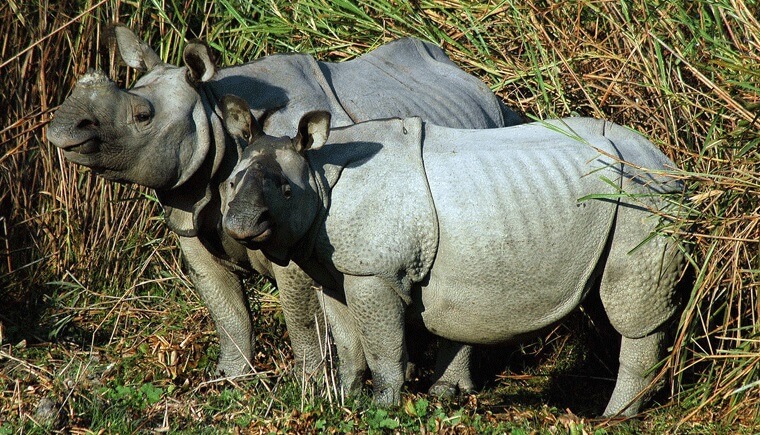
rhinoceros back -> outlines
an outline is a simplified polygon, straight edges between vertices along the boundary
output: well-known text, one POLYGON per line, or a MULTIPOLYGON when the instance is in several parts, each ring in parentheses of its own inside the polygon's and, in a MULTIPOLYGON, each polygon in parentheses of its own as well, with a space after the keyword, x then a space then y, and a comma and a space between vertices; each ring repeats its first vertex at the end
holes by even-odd
POLYGON ((612 231, 624 166, 620 159, 628 156, 661 166, 667 160, 645 140, 623 140, 627 136, 615 130, 619 143, 615 143, 604 135, 611 125, 603 121, 579 118, 529 124, 506 129, 474 131, 456 130, 426 125, 423 153, 425 167, 439 223, 439 248, 423 298, 427 313, 422 315, 429 327, 455 331, 449 339, 488 342, 507 341, 556 322, 576 307, 590 287, 612 231), (448 319, 435 313, 444 313, 447 306, 464 307, 459 318, 462 324, 477 325, 469 329, 441 324, 448 319))
POLYGON ((485 84, 457 67, 437 46, 412 38, 403 38, 385 45, 367 54, 346 62, 332 64, 320 63, 320 67, 331 82, 333 91, 346 113, 356 122, 382 118, 418 116, 428 122, 454 128, 491 128, 517 124, 521 122, 517 115, 505 108, 485 84))
POLYGON ((342 109, 328 83, 328 78, 324 76, 318 62, 312 56, 304 54, 277 54, 264 57, 252 62, 219 70, 212 84, 216 95, 234 94, 246 100, 257 120, 264 121, 262 127, 267 134, 278 136, 294 135, 301 117, 307 112, 319 110, 331 111, 332 117, 332 127, 342 126, 354 123, 342 109))
POLYGON ((663 194, 679 192, 683 191, 683 183, 678 179, 671 177, 668 173, 676 168, 675 164, 650 142, 641 135, 622 126, 607 121, 604 125, 604 135, 618 148, 622 160, 629 164, 624 164, 624 173, 622 190, 629 194, 642 194, 646 195, 655 194, 648 197, 638 198, 649 205, 661 207, 663 203, 662 197, 657 194, 663 194))
POLYGON ((220 69, 210 84, 216 95, 234 94, 246 100, 257 119, 263 122, 264 131, 273 136, 294 135, 301 117, 307 112, 319 110, 331 111, 332 116, 331 127, 339 127, 377 119, 418 117, 435 124, 455 128, 493 128, 523 123, 519 116, 507 108, 481 81, 457 67, 439 47, 413 38, 403 38, 382 46, 369 53, 345 62, 336 63, 318 62, 311 56, 303 54, 281 54, 269 56, 242 65, 220 69))

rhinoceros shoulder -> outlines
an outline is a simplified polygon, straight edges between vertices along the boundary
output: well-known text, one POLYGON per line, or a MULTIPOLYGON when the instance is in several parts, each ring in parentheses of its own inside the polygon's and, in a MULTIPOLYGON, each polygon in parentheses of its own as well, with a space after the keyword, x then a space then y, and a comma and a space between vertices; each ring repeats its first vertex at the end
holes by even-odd
POLYGON ((329 210, 324 225, 325 242, 332 247, 323 246, 316 249, 331 250, 331 261, 340 272, 355 275, 373 275, 404 274, 414 281, 420 281, 428 272, 434 259, 437 246, 437 219, 427 183, 421 156, 422 123, 419 118, 372 121, 333 131, 329 142, 310 156, 310 163, 314 169, 330 186, 329 210))

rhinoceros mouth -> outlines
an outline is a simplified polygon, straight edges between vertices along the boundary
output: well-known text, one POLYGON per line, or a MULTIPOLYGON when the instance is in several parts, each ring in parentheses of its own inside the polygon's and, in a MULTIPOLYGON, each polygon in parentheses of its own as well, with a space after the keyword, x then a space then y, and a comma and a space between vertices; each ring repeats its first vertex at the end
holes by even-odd
POLYGON ((249 235, 244 238, 236 238, 237 241, 248 249, 257 250, 263 249, 266 247, 272 236, 274 231, 272 225, 266 224, 257 229, 256 235, 249 235))
POLYGON ((63 149, 67 156, 70 154, 74 154, 87 155, 97 153, 100 149, 100 141, 94 138, 92 138, 76 144, 64 147, 63 149))
POLYGON ((254 236, 249 239, 251 242, 258 243, 262 243, 267 241, 271 236, 273 232, 273 229, 271 225, 267 224, 263 230, 258 235, 254 236))

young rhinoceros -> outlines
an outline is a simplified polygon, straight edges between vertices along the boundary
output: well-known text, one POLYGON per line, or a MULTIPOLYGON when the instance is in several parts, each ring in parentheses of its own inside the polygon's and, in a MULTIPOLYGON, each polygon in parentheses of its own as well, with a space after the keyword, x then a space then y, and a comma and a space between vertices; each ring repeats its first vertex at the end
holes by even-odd
POLYGON ((404 321, 421 321, 430 332, 457 343, 490 344, 518 341, 561 320, 581 303, 597 282, 608 318, 622 337, 618 380, 604 415, 636 414, 663 349, 666 325, 679 307, 675 288, 686 262, 675 241, 656 232, 662 212, 676 211, 664 194, 681 192, 682 184, 662 172, 674 165, 645 138, 613 123, 587 118, 570 118, 492 130, 458 130, 431 125, 417 118, 371 121, 329 131, 329 113, 313 112, 303 117, 294 139, 265 136, 251 119, 227 119, 230 132, 252 140, 228 181, 223 226, 227 233, 251 249, 259 249, 276 262, 294 261, 326 289, 326 311, 337 342, 342 385, 355 390, 358 376, 368 364, 372 373, 375 400, 383 405, 399 402, 405 363, 404 321))
POLYGON ((505 107, 484 84, 455 66, 439 47, 411 38, 395 41, 353 60, 336 64, 319 62, 310 56, 298 54, 269 56, 243 65, 216 70, 206 46, 190 42, 184 51, 185 66, 178 67, 162 62, 157 54, 125 27, 115 27, 115 39, 122 59, 131 67, 148 71, 130 90, 120 89, 100 71, 85 74, 58 110, 46 133, 51 142, 63 150, 65 158, 90 168, 107 179, 138 184, 155 189, 164 208, 168 226, 179 235, 180 245, 192 280, 215 321, 221 348, 217 371, 232 376, 248 371, 252 347, 252 325, 240 279, 254 270, 276 279, 295 356, 311 372, 322 361, 315 319, 319 321, 317 296, 310 289, 315 283, 294 264, 273 265, 262 254, 245 248, 221 232, 219 180, 225 180, 238 159, 239 150, 228 138, 221 124, 218 96, 233 92, 246 100, 269 134, 280 135, 295 129, 303 113, 315 110, 331 110, 334 127, 379 117, 418 115, 445 125, 469 128, 487 128, 520 123, 519 117, 505 107))

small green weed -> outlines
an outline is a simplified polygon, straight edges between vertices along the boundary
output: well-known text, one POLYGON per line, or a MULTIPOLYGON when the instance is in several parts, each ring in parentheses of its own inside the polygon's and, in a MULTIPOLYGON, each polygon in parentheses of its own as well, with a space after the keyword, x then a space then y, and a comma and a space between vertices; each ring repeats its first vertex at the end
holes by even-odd
POLYGON ((388 411, 384 409, 376 409, 372 410, 368 410, 364 415, 364 419, 370 431, 381 431, 387 429, 393 430, 399 427, 400 423, 398 419, 389 417, 388 411))
POLYGON ((151 383, 145 383, 138 387, 137 386, 117 385, 112 388, 104 388, 101 392, 106 400, 116 405, 139 410, 144 410, 148 407, 153 405, 159 402, 165 393, 164 389, 157 387, 151 383))

